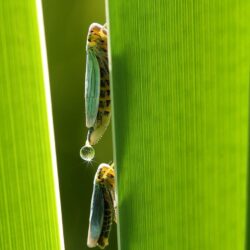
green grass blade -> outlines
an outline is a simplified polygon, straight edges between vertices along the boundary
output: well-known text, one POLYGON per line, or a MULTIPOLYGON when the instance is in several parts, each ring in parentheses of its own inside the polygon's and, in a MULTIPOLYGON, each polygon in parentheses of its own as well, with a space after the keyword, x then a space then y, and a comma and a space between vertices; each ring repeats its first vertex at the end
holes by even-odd
POLYGON ((0 192, 1 196, 0 209, 1 218, 0 223, 0 248, 5 250, 14 249, 22 250, 47 249, 60 249, 60 240, 56 204, 55 185, 54 185, 47 113, 40 44, 39 37, 36 4, 35 0, 29 0, 21 3, 16 0, 7 1, 1 0, 0 5, 0 108, 1 121, 0 126, 0 192))
POLYGON ((247 0, 233 1, 152 1, 148 0, 124 1, 109 0, 108 6, 111 42, 113 100, 114 116, 113 115, 115 156, 117 162, 120 229, 120 250, 148 250, 157 249, 180 250, 200 249, 205 250, 243 250, 245 242, 247 158, 248 126, 248 104, 250 28, 249 23, 250 4, 247 0))

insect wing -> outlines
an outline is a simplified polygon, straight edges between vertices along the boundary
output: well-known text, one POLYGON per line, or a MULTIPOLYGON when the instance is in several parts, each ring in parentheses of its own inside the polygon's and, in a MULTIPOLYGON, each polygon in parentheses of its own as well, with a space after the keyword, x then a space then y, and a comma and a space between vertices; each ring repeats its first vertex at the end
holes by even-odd
POLYGON ((93 127, 96 120, 98 109, 99 104, 100 88, 100 69, 98 61, 95 54, 91 49, 87 49, 87 57, 86 68, 85 89, 85 103, 86 121, 86 125, 88 128, 93 127))
POLYGON ((100 184, 95 183, 94 186, 91 203, 91 209, 90 213, 89 226, 87 243, 88 247, 92 248, 96 246, 102 230, 104 215, 104 199, 100 184))

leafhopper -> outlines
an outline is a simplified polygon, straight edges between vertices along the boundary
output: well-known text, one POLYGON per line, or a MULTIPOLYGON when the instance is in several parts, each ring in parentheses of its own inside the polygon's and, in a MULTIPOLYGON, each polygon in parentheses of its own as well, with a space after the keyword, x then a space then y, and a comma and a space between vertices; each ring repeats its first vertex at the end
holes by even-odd
POLYGON ((99 166, 95 175, 93 186, 93 190, 91 203, 88 234, 87 246, 91 248, 98 246, 99 248, 104 249, 109 243, 108 241, 111 228, 113 221, 117 222, 116 221, 116 215, 115 192, 115 179, 113 163, 111 166, 103 163, 99 166))
POLYGON ((96 23, 90 25, 87 37, 87 44, 86 48, 87 56, 86 66, 85 85, 85 103, 86 125, 88 129, 87 138, 85 145, 80 149, 80 154, 81 158, 87 161, 91 161, 95 154, 95 152, 92 146, 96 144, 100 139, 102 137, 110 122, 111 114, 110 82, 109 79, 108 56, 107 47, 107 36, 108 34, 107 27, 96 23))

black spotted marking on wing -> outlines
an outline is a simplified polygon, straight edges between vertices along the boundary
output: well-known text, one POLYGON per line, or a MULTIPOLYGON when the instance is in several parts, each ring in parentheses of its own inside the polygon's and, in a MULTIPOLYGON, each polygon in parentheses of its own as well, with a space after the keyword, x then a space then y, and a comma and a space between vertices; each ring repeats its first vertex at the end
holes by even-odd
POLYGON ((105 80, 101 80, 101 87, 105 87, 106 85, 106 84, 105 80))
POLYGON ((106 95, 105 90, 101 90, 100 93, 100 98, 105 98, 106 95))
POLYGON ((106 106, 110 106, 111 101, 110 100, 106 100, 106 106))
POLYGON ((100 110, 104 108, 105 104, 105 102, 101 101, 99 103, 99 108, 100 110))

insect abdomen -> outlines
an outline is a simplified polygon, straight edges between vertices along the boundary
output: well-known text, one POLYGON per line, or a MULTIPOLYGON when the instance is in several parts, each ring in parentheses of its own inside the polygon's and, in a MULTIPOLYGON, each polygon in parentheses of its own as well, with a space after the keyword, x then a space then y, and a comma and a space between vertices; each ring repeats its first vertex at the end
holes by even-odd
POLYGON ((104 215, 102 228, 100 236, 98 240, 98 244, 100 248, 104 248, 109 244, 108 240, 114 218, 114 212, 113 201, 112 196, 108 189, 104 186, 103 186, 102 190, 104 199, 104 215))
POLYGON ((104 123, 104 121, 105 117, 110 120, 111 104, 110 92, 109 75, 107 67, 106 69, 104 70, 101 66, 101 82, 100 91, 99 104, 97 116, 97 125, 100 124, 104 123))

